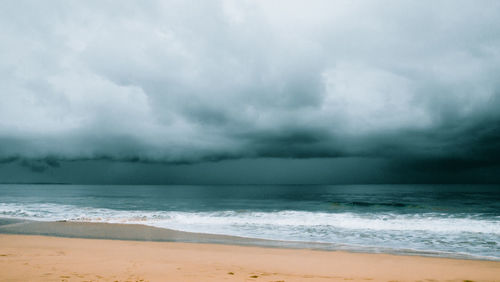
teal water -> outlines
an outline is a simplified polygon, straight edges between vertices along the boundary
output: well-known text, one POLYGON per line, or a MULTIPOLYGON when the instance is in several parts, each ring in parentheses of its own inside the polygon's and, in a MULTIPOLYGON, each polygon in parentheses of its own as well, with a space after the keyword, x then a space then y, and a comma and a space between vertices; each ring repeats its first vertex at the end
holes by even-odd
POLYGON ((332 248, 366 250, 380 252, 431 252, 437 255, 451 257, 465 255, 470 257, 500 260, 500 185, 297 185, 203 186, 110 186, 88 185, 0 185, 0 217, 46 221, 64 220, 90 222, 137 223, 164 228, 195 232, 232 235, 254 238, 294 241, 330 243, 332 248))

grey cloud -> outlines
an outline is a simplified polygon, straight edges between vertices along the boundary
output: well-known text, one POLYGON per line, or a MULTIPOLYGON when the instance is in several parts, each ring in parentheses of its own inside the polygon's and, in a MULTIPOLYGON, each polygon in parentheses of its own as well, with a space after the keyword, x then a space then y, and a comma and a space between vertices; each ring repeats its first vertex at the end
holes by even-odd
MULTIPOLYGON (((0 159, 59 160, 107 159, 113 160, 186 163, 209 160, 269 157, 285 158, 378 157, 393 159, 408 159, 416 164, 438 160, 470 160, 478 165, 497 163, 499 154, 500 90, 500 3, 496 1, 370 1, 238 1, 147 1, 101 1, 67 2, 7 1, 0 4, 0 82, 0 159)), ((36 161, 25 164, 33 169, 48 168, 57 162, 36 161)))

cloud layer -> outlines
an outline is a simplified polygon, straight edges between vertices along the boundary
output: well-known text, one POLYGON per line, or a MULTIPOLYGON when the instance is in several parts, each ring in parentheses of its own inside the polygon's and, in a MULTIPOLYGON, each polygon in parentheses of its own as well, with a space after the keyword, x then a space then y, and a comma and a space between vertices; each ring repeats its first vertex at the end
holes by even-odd
POLYGON ((95 1, 3 1, 0 8, 0 159, 7 160, 18 157, 30 159, 108 159, 177 162, 259 157, 297 158, 354 156, 419 160, 458 161, 475 164, 497 164, 500 150, 500 1, 278 1, 257 1, 95 1))

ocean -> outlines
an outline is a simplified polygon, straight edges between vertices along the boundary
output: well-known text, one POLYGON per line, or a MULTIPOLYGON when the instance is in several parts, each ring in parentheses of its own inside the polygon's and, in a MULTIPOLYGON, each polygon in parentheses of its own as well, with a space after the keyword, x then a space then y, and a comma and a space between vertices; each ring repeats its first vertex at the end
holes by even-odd
POLYGON ((317 243, 325 249, 385 253, 417 254, 434 256, 479 259, 500 260, 500 185, 223 185, 219 186, 201 185, 188 186, 80 185, 18 185, 2 184, 0 188, 0 216, 5 224, 10 219, 45 221, 103 222, 109 223, 138 224, 191 232, 228 235, 289 242, 317 243))

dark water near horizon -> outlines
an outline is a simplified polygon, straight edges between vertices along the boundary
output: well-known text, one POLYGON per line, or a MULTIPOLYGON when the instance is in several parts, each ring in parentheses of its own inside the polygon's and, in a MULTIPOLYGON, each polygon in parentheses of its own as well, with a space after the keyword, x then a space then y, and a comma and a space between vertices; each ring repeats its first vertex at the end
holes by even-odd
POLYGON ((410 251, 431 252, 435 255, 453 257, 462 256, 500 260, 500 185, 273 185, 177 186, 139 186, 63 185, 0 185, 0 217, 47 221, 64 220, 90 222, 137 223, 164 228, 195 232, 232 235, 254 238, 294 241, 329 243, 335 248, 404 253, 410 251))

